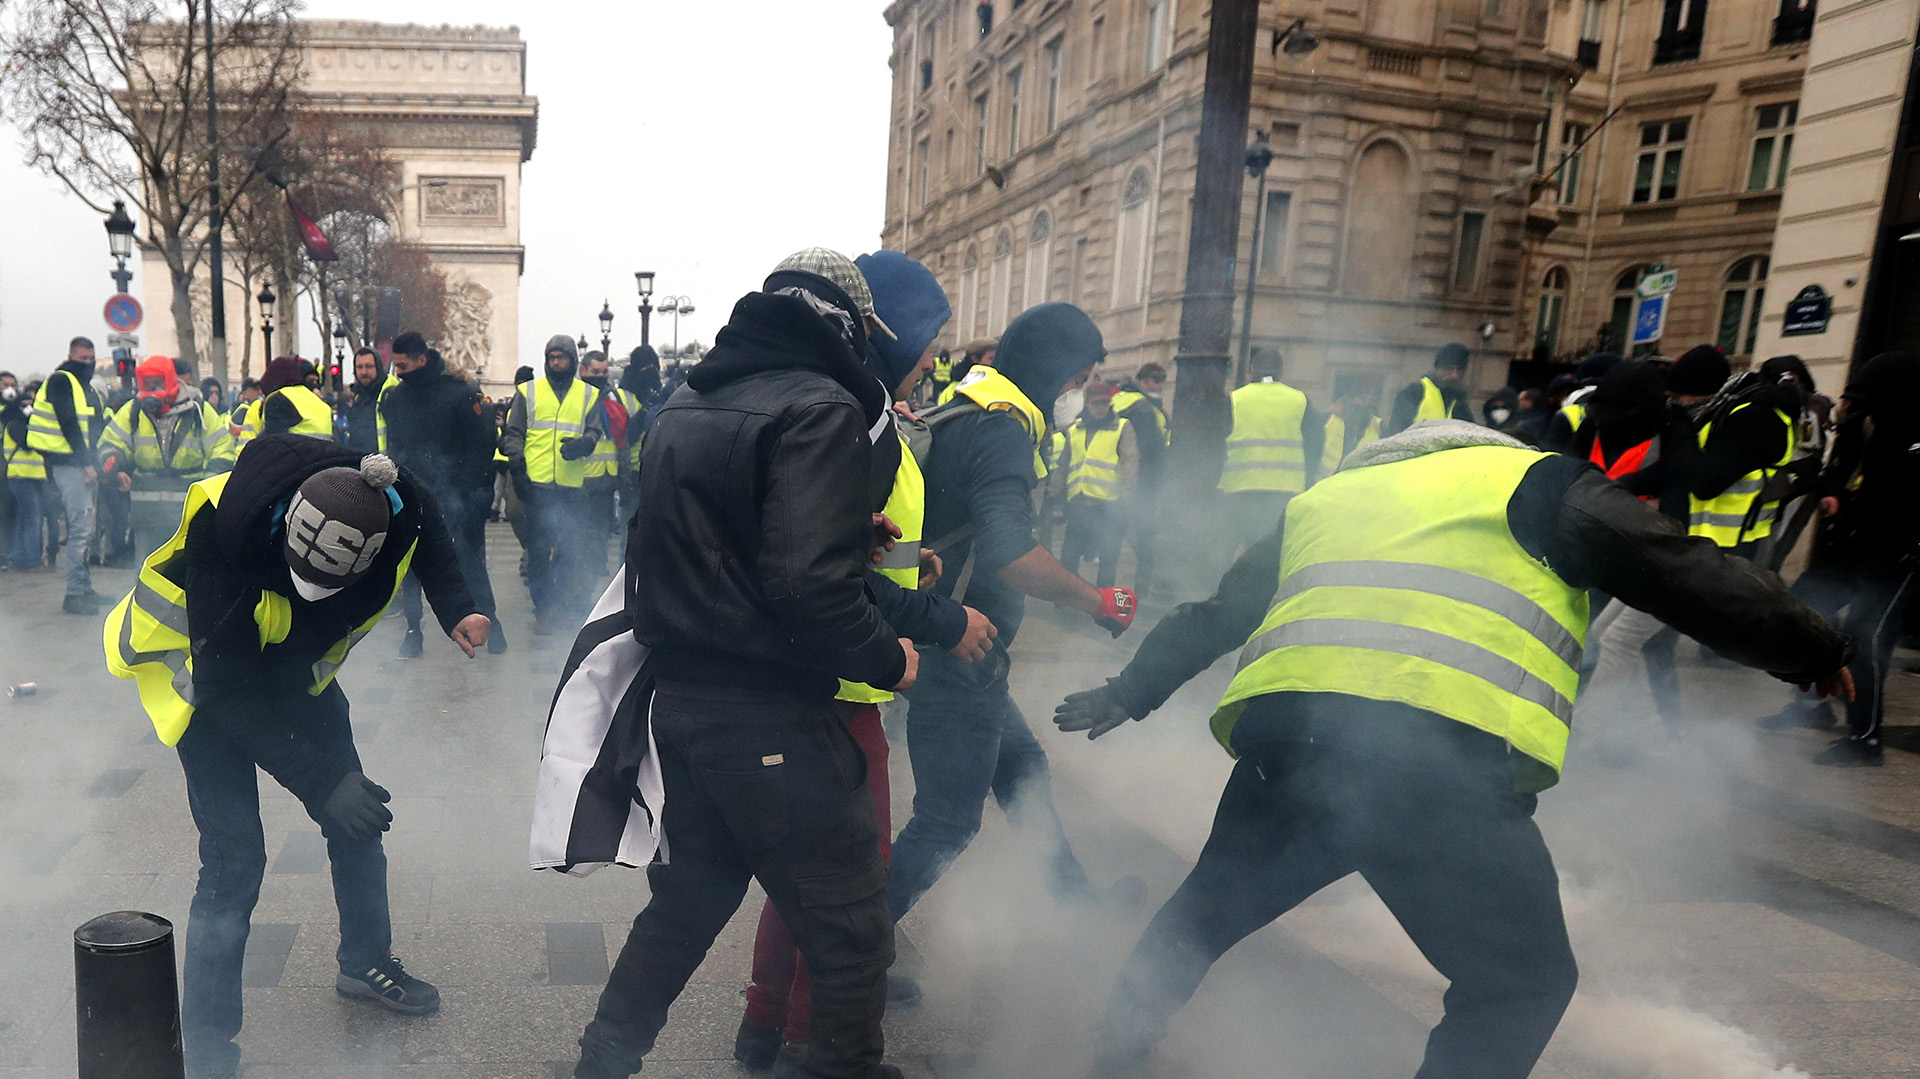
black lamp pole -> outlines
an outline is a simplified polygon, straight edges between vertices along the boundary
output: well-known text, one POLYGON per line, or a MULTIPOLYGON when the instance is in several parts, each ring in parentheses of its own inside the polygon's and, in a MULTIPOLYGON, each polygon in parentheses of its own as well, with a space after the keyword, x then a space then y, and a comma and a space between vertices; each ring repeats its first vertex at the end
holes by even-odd
POLYGON ((598 317, 602 332, 601 338, 602 352, 611 358, 610 345, 610 336, 614 315, 610 307, 610 301, 603 299, 603 309, 598 317))
POLYGON ((1245 161, 1248 172, 1257 181, 1252 240, 1247 267, 1241 330, 1241 337, 1236 384, 1247 382, 1250 376, 1251 333, 1256 281, 1259 269, 1266 175, 1274 155, 1266 132, 1260 132, 1246 150, 1245 161))
POLYGON ((641 342, 643 346, 650 344, 649 332, 650 326, 650 316, 653 310, 651 299, 653 292, 653 281, 655 274, 650 271, 640 271, 635 274, 640 301, 638 308, 641 319, 641 342))
POLYGON ((264 283, 256 299, 261 309, 263 338, 264 342, 263 367, 273 359, 272 330, 272 316, 276 298, 269 283, 264 283))
POLYGON ((110 276, 115 283, 117 294, 128 294, 132 273, 126 269, 126 261, 132 252, 135 226, 126 209, 124 201, 114 200, 113 210, 105 222, 105 228, 109 236, 110 250, 117 266, 110 276))

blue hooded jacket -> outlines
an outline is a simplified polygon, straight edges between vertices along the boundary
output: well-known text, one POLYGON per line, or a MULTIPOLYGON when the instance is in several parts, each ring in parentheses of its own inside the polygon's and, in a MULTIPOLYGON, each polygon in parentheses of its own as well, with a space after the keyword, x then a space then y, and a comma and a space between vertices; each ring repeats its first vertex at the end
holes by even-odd
POLYGON ((891 391, 908 377, 951 316, 951 306, 930 269, 898 251, 884 250, 859 256, 855 261, 871 289, 876 313, 898 337, 893 340, 880 335, 869 341, 869 365, 891 391))

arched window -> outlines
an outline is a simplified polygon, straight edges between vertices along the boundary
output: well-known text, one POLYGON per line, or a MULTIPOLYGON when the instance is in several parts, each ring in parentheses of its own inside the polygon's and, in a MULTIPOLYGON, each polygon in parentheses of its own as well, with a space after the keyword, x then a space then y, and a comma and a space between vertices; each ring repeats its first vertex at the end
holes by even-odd
POLYGON ((1130 305, 1144 300, 1149 203, 1152 185, 1149 170, 1143 165, 1132 171, 1123 188, 1116 230, 1113 302, 1115 306, 1130 305))
POLYGON ((1569 273, 1564 267, 1556 266, 1549 269, 1543 279, 1537 307, 1534 350, 1537 357, 1552 357, 1558 353, 1561 329, 1569 284, 1569 273))
POLYGON ((1615 282, 1606 341, 1602 343, 1604 349, 1625 354, 1630 352, 1630 332, 1636 300, 1636 288, 1639 280, 1650 267, 1644 264, 1631 267, 1622 272, 1615 282))
POLYGON ((977 245, 968 244, 963 255, 960 289, 960 321, 964 337, 971 338, 979 336, 979 257, 977 245))
POLYGON ((1752 355, 1764 300, 1765 286, 1770 264, 1767 256, 1752 256, 1736 262, 1727 275, 1720 314, 1717 343, 1728 356, 1752 355))
POLYGON ((1012 230, 1004 227, 996 237, 993 256, 988 296, 988 325, 984 332, 989 335, 998 335, 1004 328, 1009 317, 1007 310, 1012 282, 1012 257, 1014 246, 1012 230))
POLYGON ((1342 275, 1344 290, 1353 295, 1395 300, 1408 299, 1418 232, 1418 198, 1410 158, 1398 144, 1382 139, 1367 146, 1358 159, 1350 192, 1342 275))
POLYGON ((1051 283, 1052 226, 1050 213, 1044 209, 1035 214, 1029 230, 1029 243, 1026 258, 1024 307, 1031 308, 1047 301, 1051 283))

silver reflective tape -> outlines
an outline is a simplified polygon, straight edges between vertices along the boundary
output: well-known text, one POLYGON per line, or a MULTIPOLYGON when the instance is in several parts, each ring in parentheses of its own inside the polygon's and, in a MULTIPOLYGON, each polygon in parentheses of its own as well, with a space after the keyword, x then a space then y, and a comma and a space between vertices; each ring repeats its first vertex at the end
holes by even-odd
POLYGON ((920 564, 919 557, 919 541, 903 539, 896 542, 893 550, 884 552, 880 568, 897 570, 918 569, 920 564))
POLYGON ((1272 606, 1317 586, 1391 588, 1440 596, 1483 609, 1504 618, 1538 640, 1571 668, 1579 668, 1582 650, 1579 640, 1544 608, 1524 594, 1504 584, 1465 571, 1432 565, 1381 560, 1356 560, 1312 564, 1290 575, 1282 582, 1272 606))

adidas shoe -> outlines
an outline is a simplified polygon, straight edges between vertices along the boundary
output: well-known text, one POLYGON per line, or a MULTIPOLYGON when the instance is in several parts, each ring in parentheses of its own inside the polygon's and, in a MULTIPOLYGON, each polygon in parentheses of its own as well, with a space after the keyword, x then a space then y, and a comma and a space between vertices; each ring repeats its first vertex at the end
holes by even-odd
POLYGON ((336 983, 336 992, 343 998, 371 1000, 390 1010, 407 1015, 428 1015, 438 1011, 440 999, 437 989, 430 984, 408 974, 397 957, 391 957, 356 974, 342 969, 336 983))

